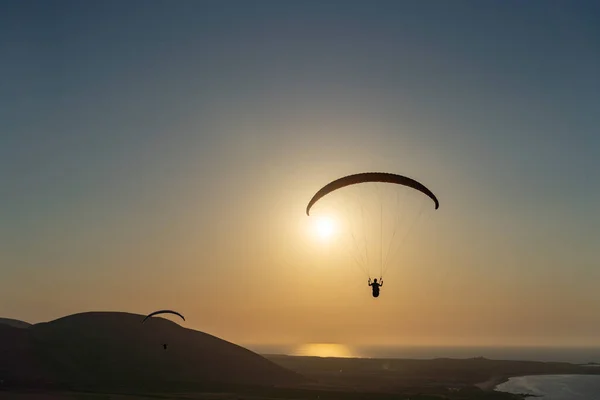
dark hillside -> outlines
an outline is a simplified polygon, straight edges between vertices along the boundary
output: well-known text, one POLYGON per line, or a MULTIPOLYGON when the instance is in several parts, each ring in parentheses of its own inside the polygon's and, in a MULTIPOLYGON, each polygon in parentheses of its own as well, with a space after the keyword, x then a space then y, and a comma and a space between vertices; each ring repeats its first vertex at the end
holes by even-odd
POLYGON ((33 326, 32 325, 26 322, 14 319, 6 318, 0 318, 0 325, 6 325, 11 326, 17 328, 27 328, 31 326, 33 326))
POLYGON ((208 334, 184 328, 173 322, 162 318, 153 318, 142 325, 143 315, 113 312, 89 312, 61 318, 54 321, 34 325, 28 329, 20 329, 5 327, 0 331, 1 352, 0 369, 7 381, 48 381, 58 385, 100 387, 122 386, 139 387, 208 384, 279 386, 301 383, 306 380, 298 374, 285 369, 246 349, 208 334), (162 348, 163 342, 169 344, 167 351, 162 348))

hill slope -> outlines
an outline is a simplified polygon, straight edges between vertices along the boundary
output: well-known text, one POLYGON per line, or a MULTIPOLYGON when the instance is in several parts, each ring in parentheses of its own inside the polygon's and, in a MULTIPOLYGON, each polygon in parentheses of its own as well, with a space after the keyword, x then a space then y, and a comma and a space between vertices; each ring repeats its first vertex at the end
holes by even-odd
POLYGON ((26 322, 18 320, 7 318, 0 318, 0 325, 6 325, 11 326, 17 328, 27 328, 31 326, 33 326, 32 325, 26 322))
POLYGON ((31 333, 29 329, 16 328, 5 324, 0 324, 0 380, 7 382, 15 382, 19 383, 26 380, 30 382, 37 382, 44 379, 44 372, 40 361, 37 357, 31 338, 31 333))
POLYGON ((184 328, 164 318, 153 318, 142 325, 143 316, 134 314, 111 312, 89 312, 69 316, 46 323, 36 324, 27 329, 4 327, 0 331, 0 372, 10 381, 32 384, 32 380, 72 386, 107 387, 111 386, 146 387, 199 384, 281 386, 305 382, 305 378, 296 373, 283 368, 246 349, 202 332, 184 328), (169 343, 168 349, 164 350, 161 343, 169 343), (19 368, 13 368, 19 363, 19 368))

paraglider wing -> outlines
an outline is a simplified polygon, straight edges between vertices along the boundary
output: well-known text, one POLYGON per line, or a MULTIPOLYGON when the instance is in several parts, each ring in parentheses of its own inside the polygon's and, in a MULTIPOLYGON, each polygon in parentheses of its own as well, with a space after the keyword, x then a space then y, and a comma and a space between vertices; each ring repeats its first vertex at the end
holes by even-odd
POLYGON ((180 317, 185 321, 185 320, 184 316, 179 313, 175 311, 169 310, 158 310, 160 311, 156 311, 146 316, 142 322, 143 323, 148 319, 155 315, 160 314, 165 314, 165 313, 178 315, 180 317))
POLYGON ((310 216, 310 210, 317 201, 329 193, 341 188, 352 185, 367 182, 377 182, 398 184, 410 187, 423 193, 432 199, 435 205, 435 209, 439 209, 439 202, 435 195, 426 187, 416 180, 400 175, 390 173, 374 172, 367 172, 346 176, 329 183, 318 191, 309 202, 305 213, 310 216))

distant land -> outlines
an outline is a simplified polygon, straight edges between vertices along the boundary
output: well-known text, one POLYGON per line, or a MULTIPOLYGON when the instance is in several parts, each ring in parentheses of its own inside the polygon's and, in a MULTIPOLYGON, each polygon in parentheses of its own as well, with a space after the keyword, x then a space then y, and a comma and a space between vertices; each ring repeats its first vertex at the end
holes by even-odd
MULTIPOLYGON (((400 393, 413 396, 418 393, 437 394, 451 397, 448 392, 462 395, 469 394, 482 399, 482 392, 490 392, 499 384, 507 381, 510 377, 530 375, 573 374, 600 375, 600 370, 570 363, 502 360, 492 360, 481 357, 466 359, 457 359, 441 358, 426 360, 417 359, 329 358, 277 355, 265 355, 265 357, 288 369, 296 371, 315 381, 347 390, 400 393)), ((515 398, 515 397, 489 397, 493 398, 515 398)))
POLYGON ((143 315, 118 312, 86 312, 65 317, 50 322, 31 325, 17 320, 0 319, 0 399, 37 399, 98 398, 99 394, 111 394, 111 398, 128 399, 197 399, 201 398, 234 399, 370 399, 519 399, 524 397, 493 391, 495 386, 513 376, 544 374, 600 374, 600 369, 562 362, 506 361, 482 358, 462 359, 443 358, 427 360, 395 359, 328 358, 278 355, 261 355, 206 333, 185 328, 164 318, 153 318, 150 323, 142 324, 143 315), (167 351, 162 347, 163 343, 169 343, 167 351))

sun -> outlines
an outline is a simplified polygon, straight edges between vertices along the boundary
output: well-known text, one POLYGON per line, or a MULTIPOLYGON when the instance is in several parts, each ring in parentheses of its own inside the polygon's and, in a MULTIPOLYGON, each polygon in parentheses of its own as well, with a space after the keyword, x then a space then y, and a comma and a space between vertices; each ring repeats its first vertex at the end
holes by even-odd
POLYGON ((335 223, 332 218, 322 217, 316 220, 315 227, 315 232, 319 239, 326 240, 330 238, 335 232, 335 223))

